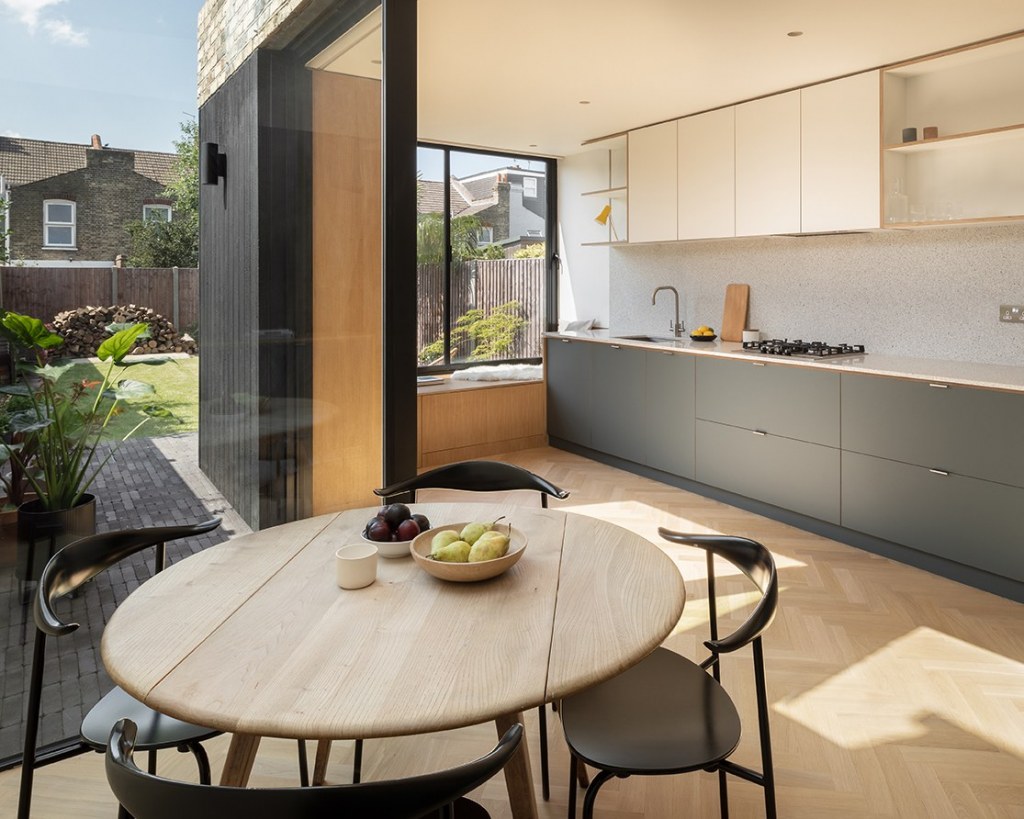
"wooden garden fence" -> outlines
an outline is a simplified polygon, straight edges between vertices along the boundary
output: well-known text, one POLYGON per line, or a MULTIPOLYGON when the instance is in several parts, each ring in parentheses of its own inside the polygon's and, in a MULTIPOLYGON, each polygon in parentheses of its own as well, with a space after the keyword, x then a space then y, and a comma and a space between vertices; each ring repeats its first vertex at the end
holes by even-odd
POLYGON ((172 322, 180 333, 195 328, 199 317, 199 271, 194 268, 56 267, 2 266, 0 270, 0 307, 37 317, 49 323, 58 312, 85 306, 108 306, 118 304, 134 304, 152 309, 172 322))
MULTIPOLYGON (((512 348, 500 358, 532 358, 541 356, 545 311, 544 298, 545 260, 541 258, 519 259, 475 260, 453 264, 450 303, 453 322, 472 309, 482 309, 485 315, 494 308, 512 301, 519 302, 520 313, 527 323, 517 336, 512 348)), ((443 334, 443 308, 445 297, 442 264, 420 264, 418 268, 418 351, 435 341, 443 334)))

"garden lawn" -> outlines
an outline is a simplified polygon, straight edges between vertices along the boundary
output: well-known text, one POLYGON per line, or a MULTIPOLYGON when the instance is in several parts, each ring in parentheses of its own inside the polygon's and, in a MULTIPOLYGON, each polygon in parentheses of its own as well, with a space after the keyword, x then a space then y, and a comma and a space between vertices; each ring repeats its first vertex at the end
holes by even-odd
MULTIPOLYGON (((119 375, 120 368, 115 367, 114 380, 128 379, 150 383, 157 393, 120 402, 117 413, 110 421, 104 432, 103 440, 120 440, 145 419, 145 423, 131 437, 152 437, 198 431, 198 379, 199 357, 171 359, 160 365, 133 365, 119 375), (170 411, 174 417, 151 417, 142 412, 141 407, 153 405, 170 411)), ((60 381, 101 381, 109 363, 82 363, 75 365, 60 381)))

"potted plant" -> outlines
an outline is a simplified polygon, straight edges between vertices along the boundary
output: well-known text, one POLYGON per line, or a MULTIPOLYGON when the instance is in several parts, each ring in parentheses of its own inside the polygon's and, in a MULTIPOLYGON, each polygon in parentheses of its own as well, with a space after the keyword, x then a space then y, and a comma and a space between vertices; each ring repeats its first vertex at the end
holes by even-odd
MULTIPOLYGON (((39 319, 7 310, 0 317, 0 332, 15 348, 27 352, 30 361, 16 363, 20 383, 0 388, 0 392, 27 397, 31 407, 10 416, 11 443, 3 442, 13 473, 18 472, 35 492, 37 497, 18 506, 19 552, 17 574, 20 580, 35 580, 51 554, 70 541, 95 532, 95 498, 87 490, 116 449, 116 444, 103 456, 98 450, 103 434, 121 401, 154 393, 156 389, 143 382, 123 378, 126 369, 137 364, 165 364, 166 357, 124 360, 139 338, 147 335, 147 325, 141 323, 124 326, 112 325, 106 329, 113 334, 98 347, 97 356, 106 366, 99 381, 72 380, 65 377, 73 364, 50 364, 47 352, 63 344, 63 338, 45 326, 39 319)), ((121 439, 129 438, 148 419, 144 419, 121 439)), ((167 414, 159 409, 146 407, 147 414, 167 414)))

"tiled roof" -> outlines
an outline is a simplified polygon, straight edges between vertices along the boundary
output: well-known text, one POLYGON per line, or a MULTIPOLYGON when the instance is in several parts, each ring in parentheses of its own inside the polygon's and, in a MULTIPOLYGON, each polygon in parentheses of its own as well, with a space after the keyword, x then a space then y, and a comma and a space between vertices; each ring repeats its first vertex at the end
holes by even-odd
POLYGON ((497 180, 497 173, 478 179, 474 179, 463 183, 472 196, 474 202, 483 199, 489 199, 494 196, 494 191, 497 180))
MULTIPOLYGON (((86 167, 86 150, 89 145, 0 136, 0 174, 11 187, 27 184, 86 167)), ((125 149, 135 154, 135 171, 166 186, 173 180, 176 154, 125 149)))
MULTIPOLYGON (((418 185, 417 210, 420 214, 431 213, 440 213, 444 211, 443 192, 443 183, 439 180, 419 180, 418 185)), ((459 215, 470 206, 455 185, 451 185, 451 205, 453 217, 459 215)))

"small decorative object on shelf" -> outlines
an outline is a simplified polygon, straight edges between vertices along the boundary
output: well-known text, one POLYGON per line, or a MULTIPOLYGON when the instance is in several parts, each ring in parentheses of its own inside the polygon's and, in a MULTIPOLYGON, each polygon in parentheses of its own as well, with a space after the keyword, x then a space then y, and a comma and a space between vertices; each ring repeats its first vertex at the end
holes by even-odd
POLYGON ((923 128, 923 139, 927 140, 930 139, 934 139, 938 138, 938 126, 927 126, 923 128))
POLYGON ((902 128, 902 141, 905 143, 917 141, 917 128, 913 127, 902 128))

